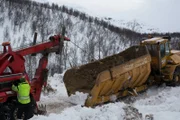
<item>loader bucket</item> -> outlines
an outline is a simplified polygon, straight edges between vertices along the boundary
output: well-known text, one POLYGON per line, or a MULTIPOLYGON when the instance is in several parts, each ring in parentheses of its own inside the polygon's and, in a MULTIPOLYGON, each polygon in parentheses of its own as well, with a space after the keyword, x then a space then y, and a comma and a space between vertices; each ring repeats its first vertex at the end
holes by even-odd
POLYGON ((98 104, 99 104, 110 101, 112 99, 128 95, 130 94, 135 95, 140 91, 145 90, 147 86, 145 84, 151 70, 150 68, 150 64, 151 58, 147 49, 146 46, 133 46, 120 53, 110 56, 106 57, 106 58, 83 65, 77 68, 74 68, 67 70, 65 74, 63 79, 68 93, 68 95, 74 94, 77 90, 78 91, 86 93, 89 93, 89 96, 86 101, 85 105, 88 106, 92 106, 98 104))

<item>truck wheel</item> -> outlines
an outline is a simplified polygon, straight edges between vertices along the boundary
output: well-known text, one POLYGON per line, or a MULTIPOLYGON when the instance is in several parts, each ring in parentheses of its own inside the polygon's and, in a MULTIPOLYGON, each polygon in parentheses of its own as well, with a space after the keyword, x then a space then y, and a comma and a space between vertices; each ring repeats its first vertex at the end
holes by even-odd
POLYGON ((10 103, 4 106, 6 108, 4 113, 5 119, 6 120, 17 120, 17 113, 18 109, 16 105, 14 103, 10 103))
MULTIPOLYGON (((0 116, 1 120, 17 120, 17 116, 16 118, 15 113, 16 110, 10 106, 4 105, 2 109, 1 107, 1 115, 0 116)), ((16 113, 17 113, 17 112, 16 111, 16 113)))
POLYGON ((11 120, 11 115, 10 110, 7 106, 3 106, 2 108, 1 106, 0 113, 0 118, 3 120, 11 120))
POLYGON ((17 114, 18 108, 14 105, 9 108, 11 108, 9 112, 10 113, 11 119, 9 120, 17 120, 17 114))
MULTIPOLYGON (((25 112, 27 112, 27 119, 29 119, 33 117, 34 115, 34 107, 31 103, 27 108, 24 109, 29 109, 25 112)), ((18 112, 18 108, 16 107, 15 106, 14 110, 11 111, 12 114, 11 115, 12 119, 11 117, 11 120, 18 120, 19 118, 17 116, 18 112)), ((25 117, 23 112, 22 117, 23 119, 25 117)))
MULTIPOLYGON (((0 120, 18 120, 17 115, 18 110, 17 103, 17 102, 12 100, 12 101, 5 104, 1 106, 0 107, 0 120)), ((36 107, 34 99, 32 97, 31 102, 31 103, 29 107, 28 115, 28 119, 32 118, 34 114, 34 110, 36 107)))

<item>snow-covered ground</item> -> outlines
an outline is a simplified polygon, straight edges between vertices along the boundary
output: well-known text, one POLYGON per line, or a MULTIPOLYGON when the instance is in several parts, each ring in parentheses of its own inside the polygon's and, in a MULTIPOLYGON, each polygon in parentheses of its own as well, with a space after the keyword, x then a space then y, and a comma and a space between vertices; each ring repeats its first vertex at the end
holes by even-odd
POLYGON ((54 89, 49 89, 49 93, 47 92, 43 93, 41 97, 41 101, 38 103, 46 104, 47 106, 48 115, 46 116, 35 116, 30 120, 148 120, 144 118, 146 117, 145 116, 149 115, 154 117, 154 120, 180 120, 180 87, 153 87, 141 94, 137 97, 128 97, 128 98, 124 100, 120 100, 119 102, 111 103, 100 106, 98 106, 94 108, 86 107, 82 107, 83 104, 87 96, 87 94, 85 94, 77 92, 76 95, 75 95, 68 97, 62 78, 63 78, 63 74, 59 75, 60 74, 56 74, 52 77, 51 78, 50 76, 48 81, 50 85, 54 89), (131 102, 126 102, 129 101, 131 102))

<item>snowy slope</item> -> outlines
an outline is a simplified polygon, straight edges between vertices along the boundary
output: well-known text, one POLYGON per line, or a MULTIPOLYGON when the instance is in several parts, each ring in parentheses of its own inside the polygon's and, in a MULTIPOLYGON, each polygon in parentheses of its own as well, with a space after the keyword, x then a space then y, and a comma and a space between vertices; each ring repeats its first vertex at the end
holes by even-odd
POLYGON ((150 113, 154 115, 155 120, 180 120, 180 105, 179 101, 180 97, 180 87, 165 87, 167 88, 163 88, 156 90, 157 89, 147 91, 150 92, 150 95, 148 96, 144 99, 139 100, 134 103, 136 108, 138 108, 140 112, 142 112, 144 114, 150 113), (152 93, 156 93, 156 95, 151 95, 151 92, 152 93))
POLYGON ((146 23, 139 21, 141 20, 136 20, 136 19, 128 21, 122 20, 117 20, 110 18, 111 19, 104 18, 105 21, 109 22, 109 23, 119 27, 121 28, 125 28, 141 33, 155 33, 155 32, 159 33, 161 32, 160 29, 155 27, 156 26, 151 26, 147 24, 144 24, 146 23))
POLYGON ((78 3, 72 1, 68 2, 70 1, 56 0, 33 0, 41 3, 48 3, 52 4, 53 3, 57 4, 61 6, 62 5, 64 5, 70 8, 72 8, 76 10, 78 10, 92 16, 97 17, 100 19, 102 19, 113 25, 117 26, 121 28, 125 28, 138 32, 143 33, 147 33, 162 32, 160 29, 154 26, 150 25, 147 24, 138 19, 138 20, 135 18, 131 20, 131 19, 126 20, 122 18, 123 19, 117 19, 111 18, 107 17, 109 18, 103 16, 96 13, 91 12, 94 10, 87 9, 82 5, 78 5, 78 3), (135 21, 135 25, 134 23, 135 21))
MULTIPOLYGON (((33 35, 36 30, 38 34, 37 42, 45 41, 52 35, 56 34, 61 33, 62 24, 66 27, 66 36, 72 40, 70 42, 66 42, 64 48, 67 55, 62 55, 64 60, 62 67, 64 67, 64 70, 69 67, 87 63, 92 59, 98 59, 110 55, 117 53, 127 47, 129 47, 129 44, 130 38, 128 38, 123 34, 118 34, 109 30, 104 28, 103 26, 97 25, 93 22, 93 23, 88 22, 88 20, 82 20, 77 17, 65 13, 56 9, 50 9, 42 8, 38 6, 32 6, 17 4, 13 3, 9 9, 9 3, 3 0, 3 4, 0 4, 1 8, 5 11, 0 11, 0 43, 6 41, 10 41, 13 48, 17 48, 17 47, 32 43, 33 39, 33 35), (11 13, 12 15, 7 14, 11 13), (31 9, 31 11, 28 10, 31 9)), ((58 56, 56 56, 55 59, 49 61, 51 65, 56 61, 58 61, 58 56)))
POLYGON ((49 83, 55 91, 48 94, 43 94, 41 97, 41 103, 46 104, 47 104, 48 115, 46 116, 35 116, 30 120, 122 120, 135 117, 135 120, 145 120, 145 116, 147 115, 151 115, 152 114, 154 118, 154 120, 180 120, 180 105, 179 101, 180 97, 180 87, 160 87, 158 88, 154 87, 150 88, 147 92, 141 94, 137 97, 129 97, 131 100, 127 104, 126 100, 114 103, 110 103, 102 106, 98 106, 94 108, 90 108, 84 107, 81 106, 85 100, 85 99, 87 95, 82 93, 78 93, 75 95, 68 97, 66 91, 62 78, 63 78, 63 74, 61 75, 56 74, 52 77, 49 77, 49 83), (131 110, 127 115, 126 111, 129 107, 130 105, 133 109, 138 109, 139 113, 135 113, 135 115, 131 110), (138 118, 137 114, 142 114, 142 119, 138 118))

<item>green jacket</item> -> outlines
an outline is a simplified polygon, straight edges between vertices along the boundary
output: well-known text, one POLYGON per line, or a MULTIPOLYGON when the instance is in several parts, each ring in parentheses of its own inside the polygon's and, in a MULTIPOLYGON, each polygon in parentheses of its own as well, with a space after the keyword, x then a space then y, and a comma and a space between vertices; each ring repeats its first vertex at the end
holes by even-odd
POLYGON ((17 96, 18 102, 20 102, 22 104, 26 104, 30 103, 31 99, 30 101, 30 85, 26 82, 21 82, 23 83, 19 83, 18 86, 12 85, 12 90, 17 92, 17 96))

